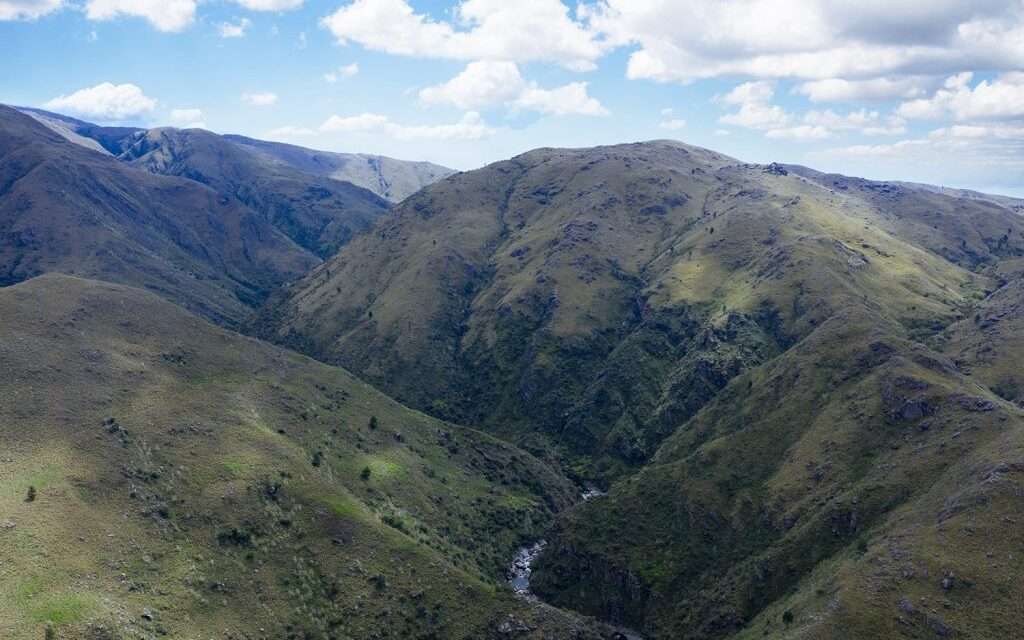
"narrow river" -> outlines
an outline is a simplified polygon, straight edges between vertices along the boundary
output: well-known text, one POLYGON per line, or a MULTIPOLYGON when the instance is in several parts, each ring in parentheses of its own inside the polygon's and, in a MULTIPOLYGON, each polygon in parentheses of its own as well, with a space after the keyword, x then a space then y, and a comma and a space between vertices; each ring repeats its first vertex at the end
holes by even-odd
MULTIPOLYGON (((515 592, 521 596, 531 599, 536 599, 530 589, 530 580, 533 564, 546 546, 547 541, 543 539, 518 549, 507 573, 509 582, 515 592)), ((606 495, 605 493, 593 486, 588 486, 581 494, 581 498, 586 501, 606 495)))

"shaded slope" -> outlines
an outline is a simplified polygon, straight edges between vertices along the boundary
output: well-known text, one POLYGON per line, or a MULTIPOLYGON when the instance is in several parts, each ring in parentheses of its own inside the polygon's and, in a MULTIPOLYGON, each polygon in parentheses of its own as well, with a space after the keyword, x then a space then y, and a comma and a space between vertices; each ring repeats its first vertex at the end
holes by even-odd
POLYGON ((453 170, 432 163, 398 160, 383 156, 319 151, 288 144, 264 141, 236 135, 229 135, 224 137, 265 161, 270 160, 302 172, 348 182, 369 190, 390 202, 399 202, 420 189, 452 174, 453 170))
POLYGON ((152 175, 70 142, 28 116, 6 107, 0 109, 0 283, 9 284, 41 273, 59 271, 146 287, 222 323, 239 323, 272 288, 307 271, 320 260, 291 241, 251 209, 191 180, 152 175))
POLYGON ((655 459, 638 474, 616 485, 607 497, 582 506, 565 518, 534 574, 534 589, 555 603, 642 627, 656 638, 775 637, 779 638, 1012 637, 1023 589, 1016 576, 1024 566, 1016 550, 1024 541, 1016 524, 1024 515, 1024 414, 957 372, 951 361, 907 339, 903 328, 856 307, 837 313, 786 354, 735 379, 706 408, 665 442, 655 459))
POLYGON ((539 150, 431 185, 398 207, 395 214, 267 305, 259 330, 329 361, 339 362, 417 407, 492 429, 544 449, 550 442, 566 450, 581 475, 612 476, 651 457, 660 442, 737 374, 777 355, 851 302, 862 300, 919 338, 941 330, 996 284, 969 271, 1024 250, 1024 220, 1003 207, 931 194, 914 208, 903 201, 833 189, 773 166, 744 165, 712 152, 667 141, 579 150, 539 150))
POLYGON ((536 535, 558 509, 575 500, 571 487, 534 458, 486 435, 440 422, 400 406, 344 372, 214 327, 156 296, 126 287, 50 274, 0 291, 0 368, 9 373, 0 380, 0 420, 5 454, 0 464, 0 635, 7 639, 38 638, 47 619, 56 623, 61 638, 211 637, 256 638, 491 638, 507 622, 532 630, 517 637, 598 637, 585 622, 513 598, 498 569, 521 539, 536 535), (30 486, 35 500, 24 500, 30 486))
POLYGON ((122 160, 157 174, 178 176, 194 180, 230 196, 263 215, 265 219, 298 244, 320 257, 330 256, 356 234, 366 229, 389 209, 387 202, 373 193, 354 184, 299 171, 289 166, 264 159, 226 138, 201 129, 160 128, 135 133, 124 142, 124 150, 118 157, 122 160))

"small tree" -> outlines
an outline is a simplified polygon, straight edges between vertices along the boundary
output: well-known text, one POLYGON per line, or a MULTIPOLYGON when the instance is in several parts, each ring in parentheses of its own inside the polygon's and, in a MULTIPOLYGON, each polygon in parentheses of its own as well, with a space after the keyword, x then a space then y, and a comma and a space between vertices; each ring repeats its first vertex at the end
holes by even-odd
POLYGON ((369 425, 368 425, 371 430, 375 430, 377 429, 379 425, 378 420, 376 416, 371 416, 370 420, 369 421, 369 425))
POLYGON ((361 471, 360 476, 362 480, 367 481, 371 478, 371 469, 367 466, 361 471))
POLYGON ((44 631, 44 640, 56 640, 56 632, 52 622, 47 622, 44 631))
POLYGON ((26 497, 25 501, 30 503, 35 501, 37 492, 35 486, 29 486, 26 497))

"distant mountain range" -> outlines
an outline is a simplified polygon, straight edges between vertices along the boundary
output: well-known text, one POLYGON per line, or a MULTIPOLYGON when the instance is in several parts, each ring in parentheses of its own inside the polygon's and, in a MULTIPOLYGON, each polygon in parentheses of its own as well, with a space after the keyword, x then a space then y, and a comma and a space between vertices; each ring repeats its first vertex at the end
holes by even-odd
MULTIPOLYGON (((244 162, 250 163, 284 165, 305 174, 314 175, 350 183, 368 190, 391 202, 399 202, 421 188, 454 173, 451 169, 427 162, 411 162, 375 155, 319 151, 288 144, 259 140, 237 135, 218 135, 203 131, 206 136, 213 136, 224 142, 230 142, 253 154, 255 158, 244 162)), ((119 156, 137 143, 137 138, 146 136, 146 130, 137 128, 103 127, 66 116, 32 108, 18 107, 22 111, 30 115, 72 141, 87 147, 119 156)))
MULTIPOLYGON (((203 130, 108 128, 37 110, 18 110, 0 106, 0 170, 4 179, 0 194, 0 219, 6 239, 0 247, 0 280, 9 283, 54 270, 146 287, 220 322, 237 326, 273 288, 306 272, 389 210, 389 201, 352 183, 297 169, 252 149, 253 140, 243 145, 203 130)), ((407 180, 401 161, 389 160, 378 165, 399 172, 397 181, 407 180)), ((422 178, 418 162, 409 170, 422 178)))

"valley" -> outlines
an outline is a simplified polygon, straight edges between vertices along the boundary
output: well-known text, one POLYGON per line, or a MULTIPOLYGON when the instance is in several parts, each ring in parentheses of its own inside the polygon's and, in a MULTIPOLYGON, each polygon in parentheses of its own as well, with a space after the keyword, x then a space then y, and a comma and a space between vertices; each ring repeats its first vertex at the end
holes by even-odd
POLYGON ((0 368, 0 550, 0 635, 94 640, 165 637, 245 639, 482 638, 665 639, 1014 637, 1024 595, 1019 576, 1024 567, 1024 379, 1020 373, 1024 223, 1021 200, 903 182, 875 182, 788 164, 752 164, 703 148, 666 140, 577 149, 542 148, 468 172, 355 154, 334 154, 196 129, 104 127, 54 114, 0 107, 0 368))

